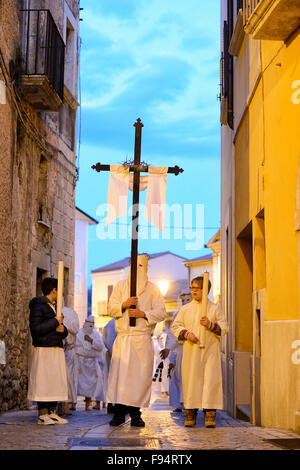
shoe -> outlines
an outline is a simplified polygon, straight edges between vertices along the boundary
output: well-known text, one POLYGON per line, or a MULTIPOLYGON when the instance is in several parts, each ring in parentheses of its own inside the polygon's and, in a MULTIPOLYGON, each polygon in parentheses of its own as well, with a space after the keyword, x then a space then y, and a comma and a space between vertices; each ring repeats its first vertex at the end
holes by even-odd
POLYGON ((62 414, 69 416, 67 415, 72 415, 72 412, 70 410, 69 403, 65 403, 64 406, 64 413, 62 414))
POLYGON ((56 414, 55 413, 51 413, 50 415, 49 413, 49 417, 50 417, 52 421, 53 419, 54 424, 67 424, 68 422, 68 420, 62 418, 56 414))
POLYGON ((86 411, 90 411, 90 408, 88 408, 92 405, 92 401, 88 400, 85 400, 85 409, 86 411))
POLYGON ((195 426, 196 422, 196 415, 197 413, 193 410, 186 410, 186 422, 185 420, 184 426, 188 427, 192 427, 195 426))
POLYGON ((118 426, 124 423, 125 421, 125 416, 114 416, 112 420, 111 420, 109 424, 111 425, 109 426, 118 426))
POLYGON ((46 415, 40 415, 38 418, 38 424, 41 425, 54 425, 55 423, 55 421, 50 418, 49 415, 45 414, 46 415))
POLYGON ((215 418, 216 416, 216 412, 214 411, 206 411, 205 416, 205 426, 208 428, 215 428, 216 426, 215 418))
POLYGON ((182 411, 182 409, 178 408, 175 409, 171 412, 176 413, 181 413, 182 411))
POLYGON ((140 427, 145 427, 145 422, 141 419, 143 418, 140 418, 136 419, 131 419, 131 426, 140 427))
POLYGON ((114 414, 115 412, 115 408, 113 404, 109 403, 107 405, 107 414, 114 414))

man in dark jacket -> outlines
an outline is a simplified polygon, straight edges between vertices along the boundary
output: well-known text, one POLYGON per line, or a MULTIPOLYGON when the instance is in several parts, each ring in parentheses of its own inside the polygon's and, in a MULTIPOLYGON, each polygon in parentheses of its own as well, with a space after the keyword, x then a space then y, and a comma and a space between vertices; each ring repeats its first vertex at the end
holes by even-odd
POLYGON ((33 298, 29 303, 30 313, 30 329, 32 340, 33 348, 29 378, 28 399, 32 401, 36 401, 38 405, 38 424, 46 425, 51 424, 64 424, 69 421, 63 419, 56 414, 56 406, 58 401, 66 401, 68 398, 67 377, 64 350, 63 349, 63 340, 68 334, 68 330, 63 324, 63 317, 56 317, 55 303, 57 299, 57 279, 51 278, 45 278, 42 283, 42 291, 45 296, 33 298))

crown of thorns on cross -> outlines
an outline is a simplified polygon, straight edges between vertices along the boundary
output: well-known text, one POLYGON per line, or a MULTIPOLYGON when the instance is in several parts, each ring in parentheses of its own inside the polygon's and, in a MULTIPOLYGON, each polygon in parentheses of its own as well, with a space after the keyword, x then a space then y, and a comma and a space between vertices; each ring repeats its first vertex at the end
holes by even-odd
MULTIPOLYGON (((126 156, 126 158, 122 164, 124 166, 134 166, 134 159, 131 159, 126 156)), ((143 161, 141 161, 140 164, 140 166, 150 166, 147 162, 143 161)))

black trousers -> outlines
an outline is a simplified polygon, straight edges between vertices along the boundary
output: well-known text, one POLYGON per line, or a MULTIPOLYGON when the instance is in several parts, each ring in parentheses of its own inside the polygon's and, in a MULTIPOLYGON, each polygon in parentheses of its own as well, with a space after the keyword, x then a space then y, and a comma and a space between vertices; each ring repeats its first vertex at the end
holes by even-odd
POLYGON ((129 414, 132 419, 136 419, 140 418, 141 415, 140 408, 138 407, 129 406, 121 404, 115 404, 114 409, 114 416, 126 416, 126 414, 129 414))
POLYGON ((49 414, 56 411, 57 402, 37 402, 38 410, 38 415, 49 414))

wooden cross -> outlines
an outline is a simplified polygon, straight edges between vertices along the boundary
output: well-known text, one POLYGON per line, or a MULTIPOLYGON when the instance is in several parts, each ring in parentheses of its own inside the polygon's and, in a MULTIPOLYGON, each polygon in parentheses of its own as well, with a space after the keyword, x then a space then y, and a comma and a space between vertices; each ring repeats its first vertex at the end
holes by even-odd
MULTIPOLYGON (((139 201, 140 173, 144 172, 148 172, 148 165, 141 165, 141 137, 143 125, 140 118, 138 118, 134 125, 135 131, 134 165, 129 165, 129 171, 133 173, 133 206, 139 208, 139 201)), ((131 268, 130 291, 130 297, 136 297, 137 277, 137 268, 138 246, 138 231, 139 209, 134 213, 132 215, 132 227, 131 250, 131 268)), ((110 171, 110 165, 107 165, 98 163, 92 166, 97 172, 104 171, 110 171)), ((167 172, 177 175, 185 170, 176 166, 174 167, 169 167, 167 172)), ((130 320, 130 326, 136 326, 136 319, 131 317, 130 320)))

